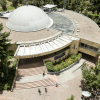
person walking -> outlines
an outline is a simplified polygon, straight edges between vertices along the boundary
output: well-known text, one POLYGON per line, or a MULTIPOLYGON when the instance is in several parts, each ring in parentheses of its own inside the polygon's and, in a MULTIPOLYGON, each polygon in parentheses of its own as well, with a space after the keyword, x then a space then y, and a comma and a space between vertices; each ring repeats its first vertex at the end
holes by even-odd
POLYGON ((43 76, 45 76, 45 72, 43 72, 43 76))
POLYGON ((84 98, 83 94, 82 96, 81 94, 81 99, 83 100, 84 98))
POLYGON ((45 92, 47 93, 47 88, 45 88, 45 92))
POLYGON ((58 87, 58 84, 56 82, 55 86, 58 87))
POLYGON ((41 91, 38 87, 38 91, 41 96, 41 91))

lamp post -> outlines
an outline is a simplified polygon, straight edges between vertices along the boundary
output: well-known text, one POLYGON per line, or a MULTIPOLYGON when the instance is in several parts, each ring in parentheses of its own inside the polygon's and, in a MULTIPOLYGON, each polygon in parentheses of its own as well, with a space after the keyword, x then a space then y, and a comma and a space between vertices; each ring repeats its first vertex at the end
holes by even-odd
POLYGON ((63 10, 65 5, 65 0, 63 2, 63 10))
POLYGON ((78 0, 77 1, 77 13, 78 11, 78 0))

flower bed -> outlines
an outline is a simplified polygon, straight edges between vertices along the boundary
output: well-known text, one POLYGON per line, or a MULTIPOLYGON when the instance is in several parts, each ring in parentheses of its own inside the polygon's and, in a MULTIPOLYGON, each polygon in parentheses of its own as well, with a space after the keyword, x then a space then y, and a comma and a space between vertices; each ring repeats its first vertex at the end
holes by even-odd
POLYGON ((76 55, 73 54, 67 57, 63 60, 61 60, 58 62, 54 64, 50 61, 46 61, 45 63, 46 67, 49 72, 57 72, 62 70, 68 67, 74 63, 79 61, 82 55, 79 53, 76 55))

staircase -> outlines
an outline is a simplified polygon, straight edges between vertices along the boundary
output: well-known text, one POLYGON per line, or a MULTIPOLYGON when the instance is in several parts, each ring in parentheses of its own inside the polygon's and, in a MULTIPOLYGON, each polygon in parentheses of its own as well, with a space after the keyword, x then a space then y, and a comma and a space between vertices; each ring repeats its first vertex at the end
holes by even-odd
POLYGON ((43 66, 39 67, 31 68, 22 69, 18 69, 18 77, 21 76, 25 77, 26 76, 32 76, 40 74, 43 74, 45 71, 45 67, 43 66))
POLYGON ((55 81, 49 78, 45 79, 37 81, 24 83, 17 83, 16 81, 14 89, 23 89, 32 88, 44 86, 44 87, 52 85, 53 86, 57 83, 59 86, 59 83, 58 83, 55 81))

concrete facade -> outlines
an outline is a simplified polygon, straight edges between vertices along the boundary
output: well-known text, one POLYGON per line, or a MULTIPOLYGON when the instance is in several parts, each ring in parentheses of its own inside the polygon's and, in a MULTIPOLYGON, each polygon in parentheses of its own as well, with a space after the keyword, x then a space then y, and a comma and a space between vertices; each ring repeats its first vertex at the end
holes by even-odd
MULTIPOLYGON (((15 57, 19 59, 28 58, 37 57, 52 54, 57 52, 60 53, 56 55, 62 54, 59 51, 69 46, 69 50, 66 50, 64 51, 66 56, 69 54, 77 54, 78 52, 82 52, 92 56, 96 57, 100 48, 100 38, 99 40, 100 34, 100 29, 98 25, 93 21, 87 17, 78 13, 69 10, 65 10, 62 12, 55 12, 62 15, 63 16, 68 16, 65 18, 69 18, 73 23, 74 27, 74 31, 73 33, 69 35, 66 32, 66 39, 63 35, 64 33, 55 29, 44 29, 40 31, 24 33, 20 32, 16 32, 8 29, 6 26, 7 19, 1 18, 0 17, 0 22, 3 23, 4 27, 3 33, 5 31, 11 31, 11 33, 9 37, 12 41, 12 42, 16 42, 18 43, 10 48, 10 49, 14 50, 16 54, 15 57), (41 48, 41 44, 45 45, 45 46, 48 50, 40 53, 28 54, 20 56, 21 55, 17 55, 18 48, 22 48, 20 47, 22 46, 26 47, 27 44, 30 48, 31 45, 36 45, 38 44, 41 48), (57 48, 50 44, 53 40, 54 43, 58 41, 58 43, 61 39, 61 44, 64 44, 61 46, 58 45, 60 44, 55 44, 59 47, 57 48), (67 41, 69 38, 70 42, 67 41), (49 46, 49 47, 46 46, 50 45, 49 46), (60 37, 58 36, 61 35, 60 37), (50 47, 51 45, 51 49, 50 47), (49 42, 50 40, 50 43, 49 42)), ((54 57, 51 57, 47 59, 49 59, 53 61, 54 63, 54 57)))

